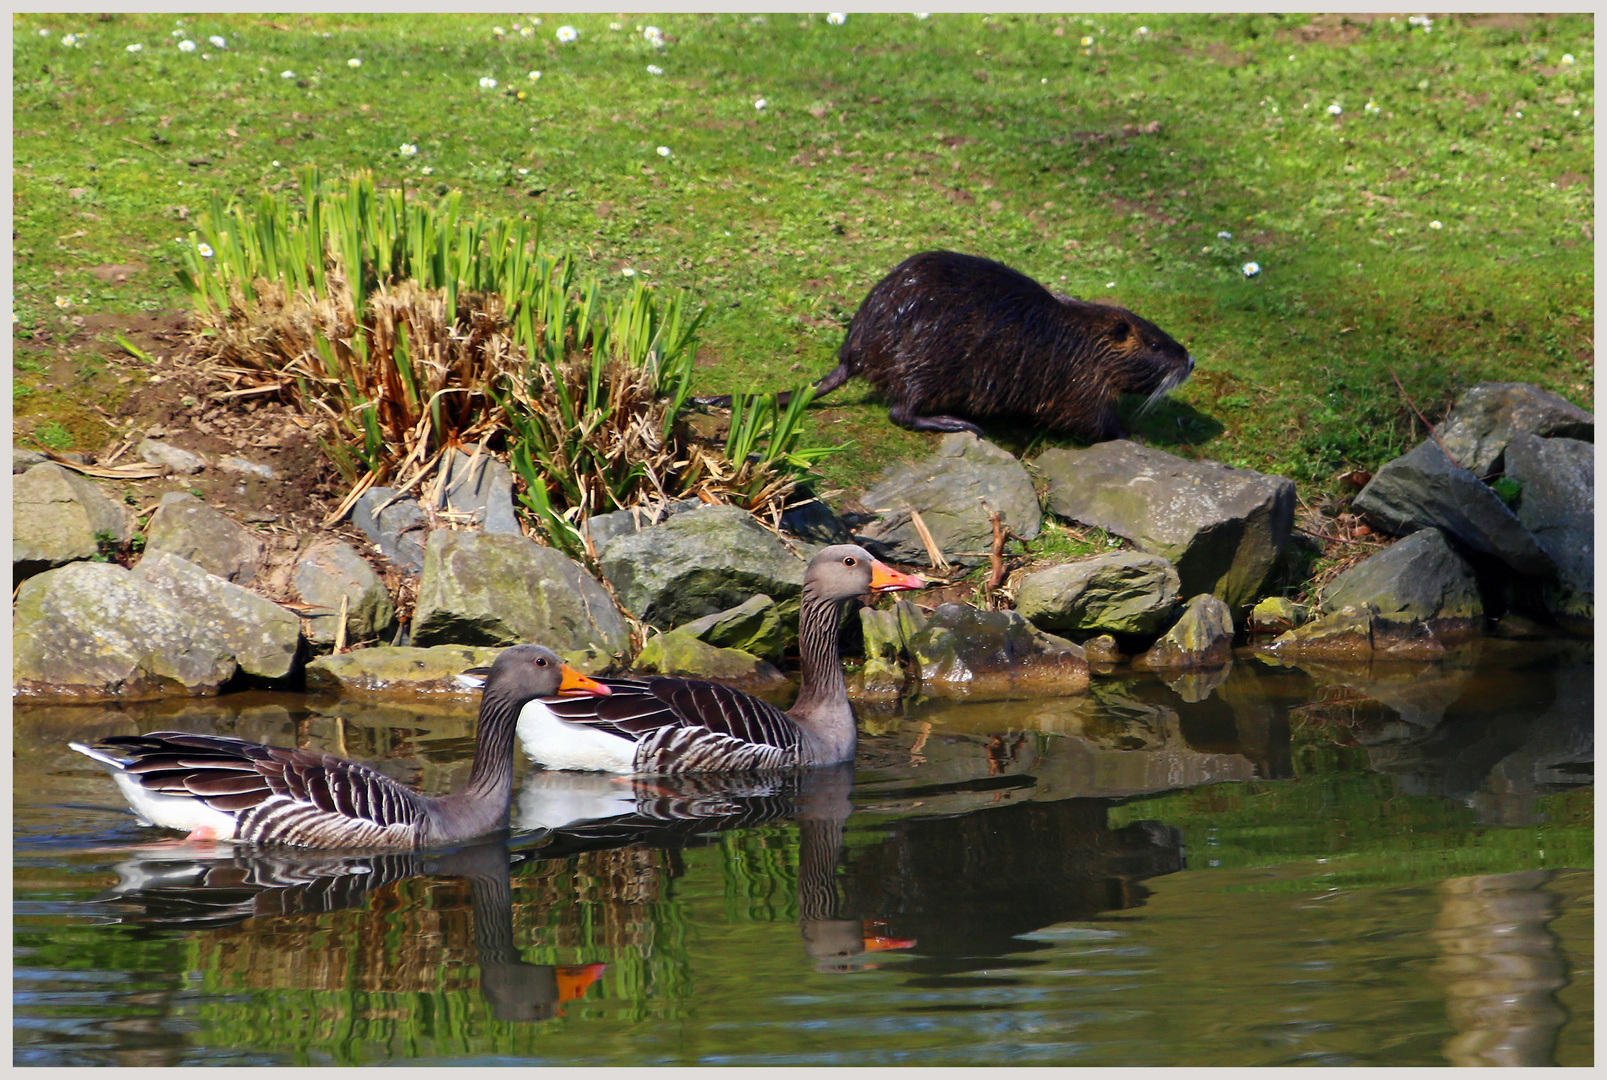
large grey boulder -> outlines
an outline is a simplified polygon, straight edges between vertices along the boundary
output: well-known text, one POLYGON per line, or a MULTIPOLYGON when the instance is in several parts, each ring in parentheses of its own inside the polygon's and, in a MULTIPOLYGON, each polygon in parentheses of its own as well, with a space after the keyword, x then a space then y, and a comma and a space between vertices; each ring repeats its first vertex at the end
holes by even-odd
POLYGON ((410 634, 414 644, 508 645, 527 641, 547 646, 588 674, 606 669, 630 650, 629 627, 606 590, 579 565, 555 549, 544 547, 525 537, 439 529, 429 535, 410 634))
POLYGON ((360 691, 381 696, 403 697, 465 693, 455 676, 471 668, 489 666, 502 651, 500 647, 457 645, 441 645, 428 648, 384 646, 319 657, 308 662, 305 671, 307 691, 314 693, 347 693, 360 691))
POLYGON ((1354 500, 1353 507, 1377 530, 1398 537, 1430 526, 1442 530, 1450 539, 1475 552, 1497 558, 1517 572, 1544 577, 1554 572, 1555 564, 1529 531, 1493 491, 1468 470, 1451 461, 1433 440, 1427 440, 1405 455, 1383 465, 1354 500))
POLYGON ((1049 483, 1047 509, 1065 519, 1100 527, 1172 562, 1180 578, 1180 595, 1214 594, 1238 614, 1255 600, 1291 533, 1296 489, 1289 479, 1211 462, 1193 462, 1125 440, 1115 440, 1082 450, 1056 449, 1045 452, 1034 464, 1049 483))
POLYGON ((233 655, 244 674, 269 679, 283 679, 295 669, 301 637, 301 620, 296 614, 169 552, 147 553, 132 574, 171 599, 183 611, 196 639, 220 644, 233 655))
POLYGON ((512 492, 512 475, 507 466, 488 454, 482 453, 477 457, 454 448, 447 464, 448 475, 441 493, 439 506, 450 514, 462 517, 485 532, 515 535, 523 535, 515 516, 512 492))
POLYGON ((1402 624, 1425 623, 1442 641, 1479 635, 1485 609, 1473 570, 1452 548, 1438 529, 1424 528, 1400 540, 1337 576, 1324 591, 1319 607, 1322 615, 1330 615, 1347 607, 1370 610, 1373 616, 1386 622, 1402 624))
POLYGON ((97 555, 100 536, 108 536, 119 544, 129 539, 132 530, 126 509, 103 494, 94 483, 75 472, 50 461, 33 465, 13 480, 13 547, 14 579, 97 555))
POLYGON ((1016 610, 1043 630, 1099 631, 1145 634, 1157 632, 1177 606, 1180 586, 1179 573, 1166 558, 1140 552, 1119 551, 1049 568, 1024 577, 1017 591, 1016 610))
POLYGON ((590 539, 596 555, 600 557, 608 546, 616 537, 654 526, 677 514, 686 512, 705 505, 699 498, 687 498, 645 507, 641 506, 588 517, 583 527, 590 539))
POLYGON ((1135 668, 1162 669, 1218 667, 1231 662, 1234 627, 1231 613, 1224 602, 1211 594, 1200 594, 1190 599, 1177 621, 1156 643, 1150 650, 1134 661, 1135 668))
POLYGON ((993 536, 988 510, 1002 511, 1006 527, 1027 540, 1037 536, 1041 526, 1041 510, 1028 472, 1011 454, 967 431, 947 434, 932 457, 915 465, 895 465, 861 498, 864 505, 879 516, 861 529, 858 538, 874 554, 903 564, 931 565, 931 557, 910 516, 917 510, 945 559, 957 565, 976 565, 987 559, 993 536))
POLYGON ((145 553, 168 552, 198 565, 209 573, 243 586, 249 584, 263 564, 265 545, 261 537, 188 492, 170 492, 163 495, 147 529, 145 553))
POLYGON ((908 650, 918 666, 922 692, 934 696, 959 696, 1016 692, 1083 693, 1089 685, 1089 668, 1081 648, 1070 641, 1041 632, 1015 611, 987 612, 956 603, 945 603, 933 611, 924 628, 908 643, 908 650))
POLYGON ((1516 515, 1557 565, 1557 579, 1545 587, 1545 605, 1560 622, 1582 630, 1593 624, 1594 552, 1594 444, 1567 438, 1541 438, 1521 433, 1511 439, 1505 455, 1506 475, 1521 484, 1516 515))
POLYGON ((805 563, 743 509, 724 505, 705 505, 676 515, 652 527, 615 536, 599 554, 600 566, 626 610, 661 630, 736 606, 760 592, 779 601, 801 594, 805 563))
POLYGON ((1438 430, 1439 439, 1456 462, 1481 478, 1503 470, 1504 451, 1518 433, 1544 438, 1563 437, 1593 443, 1593 414, 1531 384, 1487 382, 1474 385, 1462 395, 1438 430))
POLYGON ((39 574, 21 585, 13 608, 13 695, 19 699, 65 700, 150 699, 171 695, 213 695, 237 670, 233 652, 221 639, 203 632, 197 621, 168 594, 116 564, 79 562, 39 574))
POLYGON ((429 529, 428 518, 420 504, 412 498, 396 499, 397 489, 385 487, 370 487, 355 503, 351 512, 352 521, 381 551, 397 567, 408 573, 419 573, 423 568, 425 539, 429 529))
POLYGON ((325 645, 334 642, 342 603, 346 604, 346 638, 353 642, 386 635, 395 625, 395 608, 384 583, 364 558, 347 543, 331 539, 315 543, 297 561, 294 572, 294 585, 303 602, 321 609, 309 616, 309 640, 325 645))

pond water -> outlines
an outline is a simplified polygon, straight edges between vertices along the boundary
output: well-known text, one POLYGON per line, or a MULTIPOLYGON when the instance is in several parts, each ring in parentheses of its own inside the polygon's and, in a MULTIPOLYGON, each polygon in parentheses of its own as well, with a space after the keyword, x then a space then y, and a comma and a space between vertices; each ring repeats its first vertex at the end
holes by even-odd
POLYGON ((510 838, 426 856, 271 856, 174 842, 173 835, 135 826, 105 774, 65 747, 67 740, 174 727, 319 748, 375 763, 393 776, 438 792, 466 776, 475 704, 468 697, 419 706, 266 694, 128 707, 19 707, 14 710, 14 1062, 19 1065, 527 1064, 532 1065, 1587 1065, 1593 1062, 1593 649, 1590 641, 1486 641, 1434 663, 1276 665, 1241 657, 1223 675, 1168 684, 1151 675, 1112 674, 1085 697, 978 703, 913 702, 861 713, 865 735, 855 767, 791 778, 640 784, 534 770, 521 777, 510 838))

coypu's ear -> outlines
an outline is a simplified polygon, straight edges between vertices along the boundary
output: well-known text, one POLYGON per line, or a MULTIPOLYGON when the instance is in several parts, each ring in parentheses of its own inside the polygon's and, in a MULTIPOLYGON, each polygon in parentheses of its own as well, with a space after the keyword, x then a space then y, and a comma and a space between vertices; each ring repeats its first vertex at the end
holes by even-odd
POLYGON ((1119 318, 1110 326, 1109 335, 1110 340, 1118 343, 1126 340, 1132 331, 1130 324, 1124 319, 1119 318))

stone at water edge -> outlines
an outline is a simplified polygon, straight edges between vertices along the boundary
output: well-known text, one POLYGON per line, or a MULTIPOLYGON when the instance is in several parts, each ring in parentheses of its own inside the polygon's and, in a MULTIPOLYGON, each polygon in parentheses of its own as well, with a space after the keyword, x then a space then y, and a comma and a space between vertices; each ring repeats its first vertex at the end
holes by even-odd
POLYGON ((737 607, 682 624, 677 629, 718 648, 731 649, 775 661, 781 658, 787 640, 781 622, 779 605, 766 594, 757 594, 737 607))
POLYGON ((760 692, 785 687, 789 681, 774 665, 747 652, 714 646, 697 638, 683 628, 650 637, 631 666, 632 672, 705 679, 740 688, 749 692, 760 692))
POLYGON ((922 692, 936 696, 959 696, 1016 692, 1041 693, 1085 693, 1091 676, 1082 648, 1071 642, 1042 632, 1014 611, 987 612, 956 603, 945 603, 933 611, 924 629, 908 642, 908 649, 918 668, 922 692))
POLYGON ((1180 595, 1215 594, 1237 613, 1248 607, 1257 597, 1291 534, 1295 500, 1295 485, 1288 479, 1210 462, 1193 462, 1126 440, 1114 440, 1082 450, 1052 449, 1033 462, 1048 482, 1047 509, 1062 518, 1099 527, 1133 542, 1139 549, 1167 558, 1176 568, 1180 581, 1180 595))
POLYGON ((605 589, 575 562, 555 549, 544 547, 523 536, 438 530, 430 533, 419 583, 411 632, 413 642, 420 646, 443 644, 492 645, 538 642, 558 653, 567 662, 590 675, 608 669, 630 650, 629 626, 605 589))
POLYGON ((1141 634, 1156 633, 1177 607, 1180 584, 1178 572, 1166 558, 1141 552, 1121 551, 1048 568, 1023 577, 1017 592, 1016 610, 1041 629, 1052 631, 1101 631, 1141 634))
POLYGON ((99 535, 107 535, 117 543, 127 542, 132 533, 128 511, 102 493, 93 482, 71 470, 49 461, 34 465, 13 480, 13 548, 14 578, 93 557, 99 552, 99 535))
POLYGON ((249 585, 263 564, 265 548, 262 538, 188 492, 169 492, 163 495, 147 527, 145 550, 147 554, 166 551, 196 564, 208 572, 238 585, 249 585))
POLYGON ((16 700, 67 701, 143 700, 175 695, 212 695, 235 674, 237 667, 232 651, 220 640, 199 634, 190 614, 160 590, 114 563, 78 562, 34 576, 19 588, 13 611, 13 687, 16 700))
POLYGON ((1521 433, 1512 439, 1506 453, 1507 475, 1521 485, 1516 514, 1558 566, 1556 580, 1543 586, 1544 602, 1550 614, 1570 629, 1590 631, 1594 615, 1594 445, 1569 438, 1542 439, 1521 433))
POLYGON ((169 597, 184 612, 196 639, 218 644, 232 654, 244 674, 270 679, 284 679, 295 670, 301 639, 301 620, 297 615, 170 552, 146 553, 132 574, 169 597))
POLYGON ((927 620, 918 607, 907 597, 899 597, 891 608, 885 609, 861 607, 858 612, 862 633, 865 661, 858 675, 850 679, 850 696, 872 699, 897 698, 908 681, 901 658, 909 655, 909 643, 926 628, 927 620))
POLYGON ((1223 601, 1210 594, 1201 594, 1189 599, 1177 621, 1150 650, 1134 660, 1134 667, 1141 669, 1162 669, 1216 667, 1231 662, 1234 627, 1231 612, 1223 601))
POLYGON ((1302 606, 1282 596, 1268 596, 1257 602, 1251 610, 1247 619, 1247 629, 1253 634, 1280 634, 1301 625, 1307 619, 1307 610, 1302 606))
POLYGON ((1410 624, 1424 624, 1438 639, 1449 640, 1477 636, 1483 627, 1484 607, 1474 573, 1436 528, 1422 528, 1338 575, 1325 589, 1318 609, 1327 616, 1347 607, 1370 612, 1370 617, 1400 626, 1397 635, 1417 636, 1410 624))
POLYGON ((470 668, 490 666, 502 651, 501 647, 442 645, 428 648, 383 646, 318 657, 308 662, 305 670, 307 690, 311 693, 377 692, 403 696, 425 694, 470 694, 455 678, 470 668))
POLYGON ((931 458, 915 464, 890 466, 880 481, 866 492, 861 501, 879 517, 859 529, 858 540, 880 558, 909 565, 930 565, 930 558, 909 511, 917 511, 945 558, 956 565, 969 566, 986 562, 993 535, 988 509, 1002 512, 1005 526, 1027 540, 1037 536, 1041 527, 1041 510, 1029 474, 1019 461, 1001 448, 966 431, 946 434, 931 458))

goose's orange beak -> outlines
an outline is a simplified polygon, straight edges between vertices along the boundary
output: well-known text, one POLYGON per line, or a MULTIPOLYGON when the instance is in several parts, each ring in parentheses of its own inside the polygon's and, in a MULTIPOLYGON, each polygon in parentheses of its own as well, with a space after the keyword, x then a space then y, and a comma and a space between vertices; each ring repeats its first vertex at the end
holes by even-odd
POLYGON ((562 678, 558 692, 560 696, 609 696, 611 692, 610 688, 583 674, 564 663, 561 668, 562 678))
POLYGON ((873 559, 872 564, 872 577, 870 587, 872 592, 878 593, 925 588, 928 583, 919 576, 903 573, 873 559))
POLYGON ((604 972, 606 965, 601 963, 584 965, 560 966, 555 969, 555 978, 557 983, 560 1003, 575 1000, 581 997, 586 991, 604 972))

